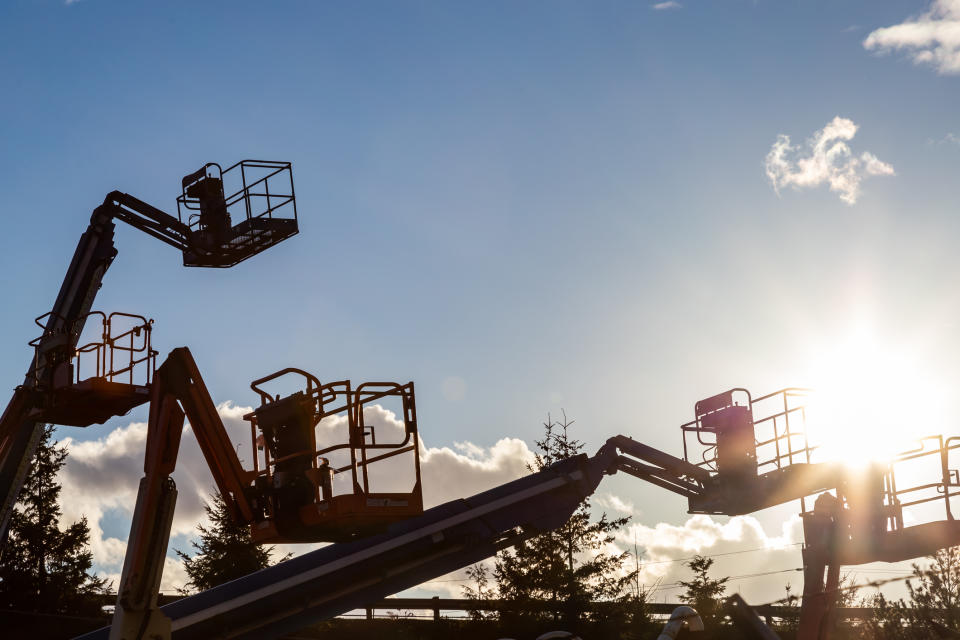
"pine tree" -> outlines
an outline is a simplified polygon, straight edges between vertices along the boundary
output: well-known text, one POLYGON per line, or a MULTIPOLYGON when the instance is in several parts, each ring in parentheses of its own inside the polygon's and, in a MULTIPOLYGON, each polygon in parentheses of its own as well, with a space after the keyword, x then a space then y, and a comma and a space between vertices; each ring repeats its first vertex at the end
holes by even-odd
POLYGON ((952 547, 936 551, 930 558, 932 564, 926 569, 921 569, 919 565, 912 566, 919 582, 907 581, 910 603, 915 612, 917 618, 936 622, 953 631, 960 631, 960 547, 952 547))
MULTIPOLYGON (((520 602, 542 600, 552 602, 563 623, 575 629, 585 617, 585 611, 590 601, 631 599, 628 589, 636 573, 626 567, 630 552, 610 553, 607 548, 614 540, 616 532, 626 525, 630 518, 608 519, 605 513, 598 520, 591 520, 589 500, 584 500, 565 525, 553 531, 541 534, 519 543, 513 549, 501 552, 496 558, 494 575, 501 598, 520 602)), ((564 415, 563 421, 546 420, 544 438, 536 443, 539 450, 530 471, 539 471, 556 462, 576 456, 583 450, 583 443, 573 438, 569 431, 572 424, 564 415)))
POLYGON ((867 621, 865 637, 895 640, 925 640, 936 637, 952 637, 960 628, 960 546, 937 551, 929 557, 930 565, 924 568, 917 564, 912 565, 917 582, 907 580, 908 600, 891 601, 879 594, 862 604, 874 607, 874 619, 867 621))
POLYGON ((53 427, 48 425, 43 428, 43 433, 17 503, 11 516, 6 546, 0 559, 0 606, 14 610, 81 615, 97 615, 101 613, 99 600, 95 596, 106 592, 106 581, 91 574, 92 554, 88 549, 89 529, 86 517, 60 530, 61 511, 58 503, 61 487, 56 478, 68 455, 66 449, 52 442, 53 427))
MULTIPOLYGON (((489 571, 485 565, 479 563, 466 568, 466 575, 468 579, 472 581, 475 586, 463 585, 462 591, 465 598, 471 600, 484 600, 491 599, 495 596, 493 588, 490 586, 489 571)), ((466 611, 472 620, 483 620, 491 617, 493 615, 479 609, 470 609, 466 611)))
MULTIPOLYGON (((191 543, 197 553, 192 557, 179 550, 174 550, 183 561, 186 572, 190 580, 182 591, 186 594, 191 588, 202 591, 230 581, 271 565, 270 557, 274 547, 264 547, 254 542, 247 526, 236 522, 231 518, 226 504, 219 493, 212 493, 211 502, 203 505, 211 523, 209 529, 198 523, 200 540, 191 543)), ((291 557, 287 555, 281 561, 291 557)))
POLYGON ((693 572, 695 577, 690 581, 679 581, 680 585, 686 588, 686 592, 680 597, 681 601, 692 606, 698 613, 708 628, 713 625, 718 616, 721 600, 726 590, 726 584, 730 577, 715 579, 710 578, 708 572, 714 562, 712 558, 696 555, 686 564, 693 572))

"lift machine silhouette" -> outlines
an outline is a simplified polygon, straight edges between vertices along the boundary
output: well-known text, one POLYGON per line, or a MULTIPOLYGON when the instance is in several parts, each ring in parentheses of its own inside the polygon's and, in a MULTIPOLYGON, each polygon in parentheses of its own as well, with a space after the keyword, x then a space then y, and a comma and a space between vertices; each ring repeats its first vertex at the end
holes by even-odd
POLYGON ((226 169, 212 163, 183 178, 177 218, 122 192, 112 192, 93 213, 88 230, 82 235, 52 311, 36 319, 43 333, 32 343, 34 358, 0 421, 0 531, 3 535, 44 423, 88 427, 150 402, 146 456, 112 626, 82 637, 139 640, 147 638, 257 638, 275 636, 358 607, 488 557, 521 540, 562 525, 606 475, 623 472, 686 497, 690 513, 741 515, 800 499, 803 519, 805 583, 799 639, 824 640, 829 637, 841 565, 918 557, 960 542, 960 530, 950 509, 960 478, 950 462, 960 439, 930 438, 884 465, 853 471, 835 463, 817 462, 804 427, 806 389, 786 389, 754 399, 746 389, 734 389, 696 403, 694 420, 682 426, 683 457, 674 456, 622 435, 610 438, 594 456, 580 455, 486 492, 423 510, 414 383, 370 382, 354 386, 347 380, 326 383, 304 370, 287 368, 252 382, 260 406, 248 414, 252 469, 244 467, 188 348, 175 348, 158 367, 152 341, 153 321, 137 315, 91 311, 93 300, 114 257, 114 220, 120 220, 181 250, 184 266, 228 268, 298 233, 291 164, 245 160, 226 169), (333 544, 159 609, 157 597, 177 492, 172 480, 185 419, 191 426, 232 518, 249 526, 255 540, 266 543, 327 541, 333 544), (382 433, 367 418, 367 410, 390 401, 398 406, 400 434, 382 433), (897 483, 897 469, 910 463, 936 472, 933 478, 904 487, 897 483), (944 509, 938 519, 906 527, 903 509, 944 509), (378 475, 392 479, 399 467, 406 469, 409 486, 378 488, 378 475), (298 390, 283 397, 275 388, 296 379, 298 390))

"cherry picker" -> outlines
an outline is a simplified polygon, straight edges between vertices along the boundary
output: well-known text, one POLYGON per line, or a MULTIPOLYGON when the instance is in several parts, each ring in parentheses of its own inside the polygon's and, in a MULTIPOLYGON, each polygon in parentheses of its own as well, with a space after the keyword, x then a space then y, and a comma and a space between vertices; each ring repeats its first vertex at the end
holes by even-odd
POLYGON ((45 422, 85 427, 124 413, 147 401, 153 355, 148 345, 145 351, 124 351, 130 357, 122 367, 110 361, 121 341, 149 336, 150 326, 145 322, 127 332, 112 333, 111 324, 119 319, 118 315, 103 316, 103 348, 90 347, 102 368, 86 381, 80 381, 74 369, 78 344, 104 276, 118 253, 114 245, 115 220, 122 221, 180 250, 184 266, 227 269, 298 233, 298 226, 291 165, 285 162, 245 160, 224 169, 212 162, 183 178, 175 217, 126 193, 112 191, 92 213, 88 228, 81 236, 52 310, 36 319, 43 332, 32 344, 35 352, 22 384, 18 386, 0 420, 0 548, 5 538, 9 519, 45 422), (133 381, 133 366, 142 363, 146 379, 133 381))
POLYGON ((840 565, 917 557, 960 542, 960 531, 950 510, 960 479, 949 458, 960 440, 939 438, 870 471, 851 471, 836 463, 815 462, 803 425, 805 390, 788 389, 754 399, 745 389, 734 389, 696 403, 694 420, 682 426, 682 459, 620 435, 609 439, 594 456, 581 455, 483 493, 423 511, 414 384, 325 382, 300 369, 284 369, 252 383, 261 405, 245 417, 250 424, 253 469, 243 468, 188 349, 175 349, 158 367, 151 339, 153 322, 137 315, 91 311, 95 295, 117 252, 113 244, 114 220, 120 220, 182 251, 184 265, 226 269, 298 233, 290 163, 246 160, 224 169, 212 163, 183 178, 177 218, 127 194, 113 191, 95 211, 80 241, 52 310, 36 319, 43 333, 31 343, 35 357, 0 421, 0 534, 4 531, 44 423, 89 427, 150 401, 147 450, 113 625, 86 638, 255 638, 277 635, 357 607, 483 559, 527 537, 560 526, 606 475, 622 471, 686 497, 690 513, 741 515, 800 498, 805 524, 805 585, 799 637, 805 640, 827 639, 840 565), (188 417, 232 518, 250 526, 253 537, 260 542, 330 541, 335 544, 159 609, 156 599, 177 491, 171 479, 184 422, 188 417), (403 437, 392 441, 366 422, 365 408, 390 399, 399 402, 403 437), (404 490, 377 490, 371 469, 405 459, 412 481, 404 490), (897 465, 932 459, 938 462, 936 478, 902 488, 896 480, 897 465), (946 518, 907 527, 903 509, 942 502, 946 518), (266 388, 285 375, 302 378, 304 388, 284 398, 266 388), (79 339, 95 317, 100 337, 82 346, 79 339), (318 428, 331 422, 341 427, 341 436, 318 438, 318 428), (819 494, 810 510, 805 501, 819 494))
POLYGON ((200 433, 219 434, 223 428, 188 350, 173 351, 153 384, 146 469, 129 542, 118 608, 112 627, 83 636, 83 640, 161 638, 271 638, 356 608, 479 561, 526 538, 562 525, 605 476, 622 471, 686 497, 690 513, 741 514, 799 499, 803 513, 805 582, 799 639, 828 639, 840 565, 918 557, 960 542, 960 529, 950 513, 950 499, 957 495, 960 473, 950 467, 950 453, 960 448, 960 439, 933 438, 935 446, 914 450, 869 473, 815 460, 804 426, 806 389, 787 389, 753 399, 745 389, 735 389, 697 403, 694 420, 682 426, 684 456, 679 458, 621 435, 610 438, 593 457, 582 454, 528 476, 471 497, 449 502, 422 512, 418 471, 411 493, 374 495, 361 480, 371 465, 406 452, 417 466, 416 425, 411 384, 378 383, 364 397, 361 385, 333 408, 346 412, 348 431, 344 443, 316 443, 316 429, 330 414, 322 410, 338 389, 350 389, 349 382, 323 384, 301 370, 287 369, 252 383, 263 404, 250 415, 252 445, 263 448, 264 467, 244 472, 230 443, 210 446, 214 439, 197 433, 208 462, 215 453, 238 469, 239 485, 211 464, 225 497, 235 498, 235 515, 265 541, 336 540, 340 542, 157 609, 155 600, 172 509, 146 506, 166 503, 163 498, 147 499, 146 487, 161 497, 172 472, 184 410, 200 433), (363 404, 385 398, 395 392, 403 398, 404 440, 390 444, 376 442, 372 431, 362 426, 363 404), (935 479, 903 487, 896 483, 895 466, 927 459, 937 461, 935 479), (947 519, 906 526, 903 509, 939 501, 946 509, 947 519), (306 388, 284 398, 265 392, 261 385, 289 373, 303 376, 306 388), (334 469, 325 456, 337 448, 349 453, 349 463, 334 469), (334 478, 345 473, 352 481, 333 492, 334 478), (365 447, 388 447, 381 453, 366 455, 365 447), (139 603, 130 595, 139 588, 139 603), (811 509, 806 503, 819 493, 811 509))

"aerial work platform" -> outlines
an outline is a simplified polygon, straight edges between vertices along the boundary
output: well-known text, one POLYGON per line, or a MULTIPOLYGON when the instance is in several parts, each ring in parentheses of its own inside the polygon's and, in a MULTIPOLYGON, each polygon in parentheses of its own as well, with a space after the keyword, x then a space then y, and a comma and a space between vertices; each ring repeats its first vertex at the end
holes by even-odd
POLYGON ((298 233, 298 226, 291 163, 257 160, 243 160, 223 170, 218 163, 209 163, 196 172, 182 179, 182 193, 177 199, 179 223, 186 225, 191 248, 184 252, 184 266, 227 267, 233 266, 298 233))
MULTIPOLYGON (((4 543, 9 520, 45 423, 84 426, 102 422, 144 403, 148 397, 155 353, 149 347, 149 322, 145 321, 128 336, 107 326, 101 339, 82 346, 79 342, 104 277, 118 253, 113 241, 117 219, 179 250, 185 266, 230 268, 298 233, 297 211, 290 163, 246 159, 223 170, 212 162, 182 179, 176 217, 121 191, 111 191, 93 211, 87 229, 80 237, 51 311, 37 320, 44 333, 32 343, 34 355, 22 385, 18 386, 0 419, 0 551, 4 543), (148 340, 146 348, 123 346, 124 338, 148 340), (77 358, 95 361, 94 372, 81 371, 77 358), (133 379, 133 369, 136 365, 145 378, 133 379), (114 358, 127 358, 126 369, 114 358)), ((123 314, 101 318, 105 325, 118 321, 123 314)))
POLYGON ((383 531, 390 524, 420 514, 423 510, 414 383, 366 382, 354 388, 349 380, 323 384, 314 376, 300 369, 288 368, 254 381, 250 387, 260 395, 262 406, 245 416, 251 429, 257 503, 265 519, 252 527, 254 540, 265 542, 343 541, 383 531), (391 402, 398 401, 396 420, 402 422, 402 431, 377 434, 377 425, 368 424, 365 408, 391 402), (304 388, 283 398, 266 392, 263 386, 289 376, 305 379, 304 388), (395 490, 403 477, 408 484, 404 491, 395 490), (319 428, 323 430, 320 442, 317 436, 319 428))
POLYGON ((960 496, 960 476, 950 455, 960 450, 960 439, 937 436, 883 464, 853 471, 835 463, 816 462, 804 426, 806 389, 787 389, 754 399, 746 389, 733 389, 696 403, 694 420, 682 426, 682 459, 624 436, 611 437, 595 456, 579 455, 494 489, 423 511, 414 383, 372 382, 353 386, 349 380, 325 383, 301 369, 284 369, 252 383, 261 405, 243 417, 249 422, 253 469, 244 468, 188 348, 174 349, 159 367, 151 343, 152 320, 129 314, 90 311, 104 275, 116 256, 113 221, 120 220, 180 250, 184 266, 231 267, 298 233, 298 222, 290 163, 244 160, 224 169, 212 162, 183 178, 175 217, 123 192, 112 191, 94 211, 76 249, 52 311, 36 320, 44 333, 32 343, 34 359, 0 421, 0 543, 45 422, 81 427, 102 422, 150 401, 146 454, 112 628, 88 634, 85 638, 259 638, 291 631, 482 560, 528 537, 562 526, 605 475, 623 471, 687 498, 689 513, 740 515, 799 499, 804 523, 804 595, 798 639, 826 640, 841 564, 903 560, 960 543, 960 527, 953 516, 951 500, 960 496), (159 609, 157 597, 177 494, 172 478, 185 419, 189 421, 233 521, 249 525, 255 541, 270 543, 330 541, 335 544, 159 609), (898 469, 912 462, 935 474, 931 479, 898 481, 898 469), (292 376, 303 382, 286 396, 272 388, 292 376), (942 508, 936 520, 905 516, 905 509, 921 509, 921 517, 942 508), (99 335, 84 341, 84 328, 99 335))
MULTIPOLYGON (((171 638, 178 640, 220 638, 262 639, 276 637, 337 615, 479 561, 534 534, 560 527, 595 489, 613 460, 609 452, 593 457, 582 455, 558 463, 541 471, 474 496, 455 500, 425 511, 422 515, 392 525, 385 533, 349 542, 339 543, 299 556, 204 592, 161 607, 158 611, 170 620, 171 638)), ((81 636, 78 640, 108 640, 111 629, 107 627, 81 636)))
MULTIPOLYGON (((74 356, 66 361, 57 362, 44 359, 39 348, 57 340, 58 336, 45 333, 29 343, 36 350, 35 366, 28 375, 35 382, 30 393, 35 396, 34 407, 27 417, 37 422, 82 427, 100 424, 113 417, 121 416, 148 401, 157 352, 151 348, 152 321, 142 316, 119 312, 107 313, 94 311, 83 316, 72 326, 64 328, 59 340, 67 340, 69 335, 82 333, 75 326, 93 329, 91 319, 97 320, 95 339, 74 349, 74 356)), ((49 313, 36 319, 36 323, 43 328, 49 313)))

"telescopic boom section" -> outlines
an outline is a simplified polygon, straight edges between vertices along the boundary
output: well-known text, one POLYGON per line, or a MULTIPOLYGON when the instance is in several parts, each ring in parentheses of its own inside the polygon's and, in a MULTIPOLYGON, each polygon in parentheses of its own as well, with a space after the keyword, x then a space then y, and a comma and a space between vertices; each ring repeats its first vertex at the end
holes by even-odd
MULTIPOLYGON (((244 470, 190 351, 185 346, 173 350, 157 372, 157 383, 162 386, 165 402, 171 402, 174 397, 178 401, 191 425, 196 438, 219 489, 234 519, 248 523, 253 520, 253 510, 244 493, 245 489, 251 486, 255 473, 244 470)), ((167 455, 158 461, 158 469, 171 474, 175 463, 175 449, 169 449, 173 456, 167 455)), ((158 455, 168 447, 159 446, 153 452, 148 441, 147 456, 158 455)), ((148 433, 155 430, 158 436, 165 430, 159 423, 155 429, 151 423, 148 433)))
POLYGON ((104 275, 117 253, 113 245, 114 225, 110 217, 98 209, 93 215, 87 230, 82 234, 55 302, 52 313, 48 314, 43 334, 22 385, 18 387, 0 419, 0 550, 4 545, 10 516, 29 468, 29 464, 40 438, 43 424, 30 416, 45 390, 52 386, 52 380, 39 380, 31 374, 38 369, 48 371, 52 377, 57 364, 67 361, 72 357, 83 328, 83 320, 89 312, 104 275))
POLYGON ((157 599, 177 494, 171 475, 175 469, 185 417, 189 419, 191 426, 220 491, 234 519, 245 522, 252 521, 253 513, 243 489, 251 484, 254 474, 244 471, 190 351, 186 347, 173 350, 156 372, 151 391, 151 404, 144 469, 145 474, 141 481, 124 564, 111 638, 121 640, 139 638, 144 629, 150 630, 146 637, 169 637, 169 620, 157 611, 157 599))

